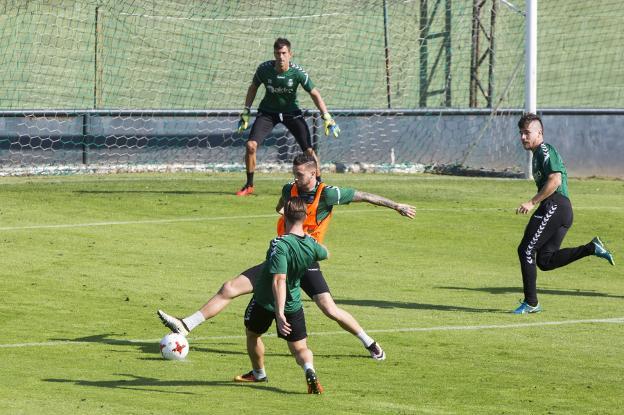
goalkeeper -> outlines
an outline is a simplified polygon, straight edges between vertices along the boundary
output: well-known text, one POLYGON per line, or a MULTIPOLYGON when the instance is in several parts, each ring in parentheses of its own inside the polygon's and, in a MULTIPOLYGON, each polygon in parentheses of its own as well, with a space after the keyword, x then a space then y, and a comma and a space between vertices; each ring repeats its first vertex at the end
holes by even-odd
POLYGON ((247 179, 246 183, 236 194, 240 196, 247 196, 254 192, 253 182, 256 163, 256 154, 257 148, 278 123, 282 123, 292 134, 303 151, 314 158, 317 163, 317 177, 320 177, 320 164, 311 144, 310 130, 298 105, 296 90, 299 85, 307 92, 322 115, 326 135, 331 134, 338 138, 340 129, 329 113, 319 91, 314 85, 307 72, 300 66, 291 62, 292 54, 290 42, 284 38, 278 38, 274 43, 274 60, 267 61, 259 65, 249 86, 245 100, 245 106, 239 120, 238 131, 241 133, 249 127, 250 109, 261 83, 265 86, 265 95, 261 102, 246 145, 245 160, 247 179))

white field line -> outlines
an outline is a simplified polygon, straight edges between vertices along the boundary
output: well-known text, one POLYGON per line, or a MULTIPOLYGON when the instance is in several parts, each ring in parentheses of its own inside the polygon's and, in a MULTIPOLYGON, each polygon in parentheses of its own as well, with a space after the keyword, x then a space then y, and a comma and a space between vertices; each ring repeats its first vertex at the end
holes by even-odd
MULTIPOLYGON (((173 223, 192 222, 253 219, 272 218, 277 219, 277 214, 263 214, 261 215, 221 216, 207 217, 189 217, 162 219, 152 219, 129 221, 111 221, 65 224, 39 224, 16 226, 0 227, 0 231, 12 231, 42 229, 78 228, 87 227, 133 225, 166 224, 173 223)), ((475 212, 498 211, 513 213, 516 209, 495 207, 487 208, 472 208, 468 207, 464 208, 416 208, 417 216, 419 212, 475 212)), ((357 213, 373 213, 386 212, 386 209, 378 209, 370 208, 368 209, 350 209, 345 211, 346 214, 357 213)), ((622 210, 624 207, 575 207, 575 210, 622 210)))
MULTIPOLYGON (((553 321, 487 325, 447 326, 424 327, 366 330, 370 333, 393 333, 416 332, 455 331, 470 331, 504 329, 511 329, 535 327, 555 326, 608 323, 609 324, 624 324, 624 317, 616 317, 612 318, 573 320, 553 321)), ((111 338, 98 341, 55 341, 0 344, 0 349, 5 348, 43 347, 98 344, 96 343, 125 345, 129 344, 156 343, 161 339, 115 339, 111 338)), ((228 336, 191 337, 192 341, 245 339, 244 335, 228 336)), ((348 333, 345 331, 330 331, 328 332, 318 332, 310 333, 311 336, 333 336, 348 333)), ((275 337, 274 333, 264 335, 268 337, 275 337)))
MULTIPOLYGON (((185 222, 218 221, 227 220, 237 220, 252 219, 271 218, 278 219, 277 213, 271 213, 273 214, 251 215, 229 216, 199 217, 173 218, 167 219, 153 219, 130 221, 112 221, 70 224, 40 224, 6 227, 0 227, 0 231, 21 230, 44 229, 72 228, 91 227, 103 226, 126 225, 162 224, 185 222)), ((375 212, 378 210, 372 209, 365 209, 363 210, 350 210, 349 213, 356 213, 375 212)))

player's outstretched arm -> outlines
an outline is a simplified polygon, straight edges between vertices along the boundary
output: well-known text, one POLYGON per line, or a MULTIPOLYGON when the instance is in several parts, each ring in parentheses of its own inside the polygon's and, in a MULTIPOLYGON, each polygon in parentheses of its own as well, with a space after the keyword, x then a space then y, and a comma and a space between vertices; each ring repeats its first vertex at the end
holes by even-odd
POLYGON ((365 192, 356 191, 353 198, 352 202, 366 202, 370 203, 374 205, 386 207, 390 208, 396 211, 403 216, 405 216, 411 219, 415 218, 415 208, 410 205, 398 203, 389 199, 385 198, 381 196, 365 192))
POLYGON ((329 113, 325 104, 318 89, 314 88, 310 93, 311 98, 316 106, 320 112, 324 123, 325 133, 326 136, 330 134, 337 138, 340 134, 340 128, 332 117, 329 113))
POLYGON ((241 133, 248 128, 249 124, 250 113, 250 109, 257 94, 258 86, 252 82, 249 87, 247 93, 245 100, 245 105, 240 117, 238 124, 238 132, 241 133))

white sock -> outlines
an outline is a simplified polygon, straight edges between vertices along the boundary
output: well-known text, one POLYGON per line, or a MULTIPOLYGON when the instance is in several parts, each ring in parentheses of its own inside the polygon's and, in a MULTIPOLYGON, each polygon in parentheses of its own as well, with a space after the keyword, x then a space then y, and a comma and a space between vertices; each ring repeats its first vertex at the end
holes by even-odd
POLYGON ((257 370, 256 369, 252 369, 253 375, 254 375, 256 379, 261 379, 265 377, 266 377, 265 369, 263 368, 261 368, 257 370))
POLYGON ((314 372, 314 368, 312 363, 310 362, 306 362, 305 364, 304 362, 303 369, 305 373, 308 369, 312 369, 314 372))
POLYGON ((374 340, 363 331, 359 333, 358 332, 357 336, 365 347, 367 348, 374 343, 374 340))
POLYGON ((201 324, 205 321, 205 319, 203 315, 200 311, 197 311, 197 312, 183 319, 182 320, 184 324, 185 324, 189 331, 191 331, 196 327, 201 324))

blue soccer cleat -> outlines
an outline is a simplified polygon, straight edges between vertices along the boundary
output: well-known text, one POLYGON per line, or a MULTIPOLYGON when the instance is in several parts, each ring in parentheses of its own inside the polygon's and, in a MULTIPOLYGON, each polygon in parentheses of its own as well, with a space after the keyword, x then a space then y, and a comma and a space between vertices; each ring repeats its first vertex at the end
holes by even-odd
POLYGON ((594 244, 595 248, 594 255, 607 260, 611 265, 615 265, 614 259, 612 253, 606 249, 606 248, 603 243, 598 236, 597 236, 593 238, 591 242, 594 244))
POLYGON ((542 311, 542 307, 539 303, 535 306, 534 307, 529 305, 526 301, 521 301, 521 302, 520 306, 516 308, 513 312, 515 314, 521 314, 538 313, 542 311))

